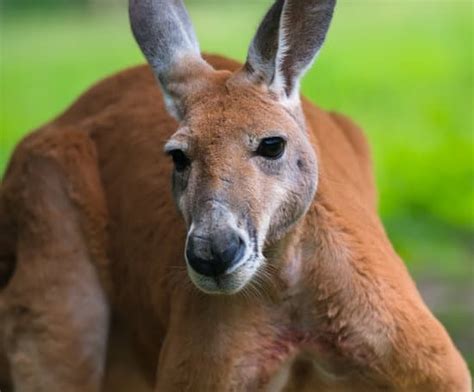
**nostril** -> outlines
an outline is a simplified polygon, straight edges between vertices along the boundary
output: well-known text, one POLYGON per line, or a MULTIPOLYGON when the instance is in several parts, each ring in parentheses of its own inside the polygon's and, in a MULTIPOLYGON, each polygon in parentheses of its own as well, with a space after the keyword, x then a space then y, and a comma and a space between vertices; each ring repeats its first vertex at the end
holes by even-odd
POLYGON ((211 260, 206 259, 199 257, 196 252, 195 241, 191 238, 188 243, 186 250, 186 258, 188 263, 194 271, 202 275, 207 276, 214 276, 216 275, 214 266, 211 260))
POLYGON ((222 262, 226 267, 226 269, 229 268, 237 262, 243 257, 245 249, 245 244, 241 237, 236 236, 236 238, 228 244, 228 246, 224 248, 223 252, 219 256, 222 262))

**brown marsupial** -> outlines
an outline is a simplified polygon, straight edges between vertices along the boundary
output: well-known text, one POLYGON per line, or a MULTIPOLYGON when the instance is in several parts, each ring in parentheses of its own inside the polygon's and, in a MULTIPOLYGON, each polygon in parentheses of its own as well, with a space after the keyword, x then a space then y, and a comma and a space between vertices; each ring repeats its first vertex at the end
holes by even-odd
POLYGON ((133 33, 149 64, 124 71, 98 83, 78 99, 65 113, 26 137, 15 150, 0 188, 0 386, 20 392, 173 391, 357 391, 468 392, 472 384, 466 365, 445 330, 427 309, 404 265, 391 246, 377 214, 377 201, 369 149, 362 131, 347 117, 319 109, 299 95, 299 81, 322 47, 335 6, 335 0, 277 0, 265 16, 254 37, 244 66, 220 56, 202 55, 182 0, 130 0, 130 16, 133 33))

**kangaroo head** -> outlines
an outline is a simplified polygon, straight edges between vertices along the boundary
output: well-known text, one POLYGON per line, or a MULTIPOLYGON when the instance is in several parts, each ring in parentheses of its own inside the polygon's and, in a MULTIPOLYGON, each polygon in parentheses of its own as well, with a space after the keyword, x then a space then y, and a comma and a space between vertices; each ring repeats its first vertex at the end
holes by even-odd
POLYGON ((238 72, 216 71, 201 57, 198 44, 186 10, 180 0, 130 0, 130 16, 134 35, 160 83, 168 110, 179 122, 179 128, 165 145, 165 150, 175 162, 172 178, 173 195, 188 227, 185 257, 190 278, 198 288, 208 293, 232 294, 242 289, 266 262, 263 255, 264 247, 281 239, 306 212, 315 194, 318 180, 317 159, 306 129, 299 98, 299 80, 321 48, 332 16, 335 0, 277 0, 266 14, 251 44, 245 65, 238 72))

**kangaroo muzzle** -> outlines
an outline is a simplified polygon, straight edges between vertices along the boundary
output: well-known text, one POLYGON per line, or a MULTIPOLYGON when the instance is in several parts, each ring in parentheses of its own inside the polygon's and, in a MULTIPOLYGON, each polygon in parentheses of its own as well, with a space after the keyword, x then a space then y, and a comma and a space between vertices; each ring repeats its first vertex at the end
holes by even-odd
POLYGON ((232 272, 240 263, 246 252, 246 244, 239 234, 233 228, 228 227, 221 230, 205 234, 199 234, 199 231, 190 234, 186 249, 186 257, 189 265, 195 272, 208 277, 218 277, 224 274, 232 272))

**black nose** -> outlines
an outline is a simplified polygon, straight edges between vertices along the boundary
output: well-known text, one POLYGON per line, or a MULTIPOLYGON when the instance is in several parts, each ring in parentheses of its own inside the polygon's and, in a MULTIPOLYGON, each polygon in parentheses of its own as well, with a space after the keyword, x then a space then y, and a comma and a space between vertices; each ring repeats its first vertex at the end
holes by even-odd
POLYGON ((197 273, 210 277, 215 277, 221 275, 241 260, 245 252, 245 246, 244 241, 240 238, 238 234, 233 231, 224 231, 212 236, 204 236, 191 234, 188 240, 186 255, 188 263, 197 273))

